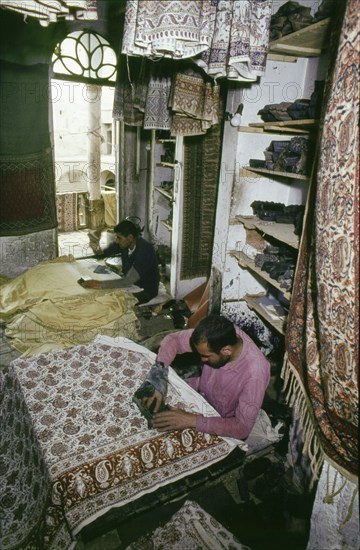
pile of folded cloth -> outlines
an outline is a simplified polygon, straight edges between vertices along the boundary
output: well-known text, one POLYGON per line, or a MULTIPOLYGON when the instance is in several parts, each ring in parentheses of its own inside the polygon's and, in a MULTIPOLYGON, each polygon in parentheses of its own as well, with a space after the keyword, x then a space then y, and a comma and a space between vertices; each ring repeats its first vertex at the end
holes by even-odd
POLYGON ((253 201, 250 206, 253 210, 253 213, 260 219, 268 221, 273 221, 279 223, 283 223, 294 224, 295 228, 294 233, 297 235, 301 235, 303 219, 305 208, 303 205, 291 205, 285 206, 285 204, 268 201, 253 201))
POLYGON ((264 152, 265 160, 257 159, 250 159, 249 164, 251 168, 264 168, 271 170, 305 175, 310 161, 308 153, 309 151, 309 137, 297 136, 289 140, 281 140, 279 141, 273 140, 264 152))
POLYGON ((275 104, 268 104, 258 111, 258 114, 264 122, 273 122, 308 119, 317 119, 320 117, 325 81, 321 80, 322 81, 315 81, 315 87, 309 99, 298 99, 293 102, 282 102, 275 104))
POLYGON ((313 17, 311 14, 311 7, 305 6, 295 1, 288 1, 279 8, 276 13, 271 16, 270 27, 270 41, 276 40, 291 33, 298 31, 323 19, 332 16, 336 11, 336 6, 337 0, 322 0, 318 10, 313 17))
POLYGON ((296 252, 285 247, 275 246, 268 244, 262 253, 258 253, 255 257, 255 265, 263 271, 265 271, 269 274, 271 278, 277 280, 281 288, 285 291, 291 291, 292 283, 296 265, 296 252))

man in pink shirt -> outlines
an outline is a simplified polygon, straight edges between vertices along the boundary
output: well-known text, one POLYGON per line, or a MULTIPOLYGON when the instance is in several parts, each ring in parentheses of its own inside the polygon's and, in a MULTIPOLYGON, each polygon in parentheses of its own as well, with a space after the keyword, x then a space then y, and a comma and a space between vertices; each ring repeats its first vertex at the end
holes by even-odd
POLYGON ((194 351, 198 353, 203 364, 200 376, 186 379, 187 383, 201 394, 219 413, 220 417, 208 417, 204 414, 194 414, 178 409, 157 413, 164 397, 156 390, 154 395, 143 402, 148 407, 155 400, 153 427, 161 431, 189 428, 193 428, 197 431, 244 440, 249 436, 261 407, 270 378, 270 364, 248 335, 223 316, 211 315, 202 320, 195 329, 181 331, 166 336, 162 342, 158 354, 157 360, 167 366, 171 365, 176 355, 194 351))

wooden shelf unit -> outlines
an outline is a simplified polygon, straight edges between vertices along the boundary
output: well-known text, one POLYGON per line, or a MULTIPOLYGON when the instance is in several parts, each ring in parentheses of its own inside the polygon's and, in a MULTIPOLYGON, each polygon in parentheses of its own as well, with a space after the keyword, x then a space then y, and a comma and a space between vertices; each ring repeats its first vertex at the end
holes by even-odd
POLYGON ((290 246, 295 249, 299 249, 299 237, 294 234, 294 224, 289 224, 279 223, 271 221, 261 220, 256 216, 237 216, 230 221, 230 225, 243 224, 246 229, 257 229, 261 234, 270 236, 281 242, 290 246))
MULTIPOLYGON (((287 305, 285 308, 272 296, 271 289, 275 295, 279 290, 289 303, 291 299, 291 291, 286 291, 282 289, 277 281, 272 279, 269 274, 255 265, 255 261, 248 257, 242 251, 230 250, 228 254, 236 259, 240 267, 248 269, 254 277, 263 281, 264 285, 264 292, 256 295, 246 294, 238 299, 243 302, 261 318, 281 335, 286 335, 287 311, 287 305)), ((318 57, 329 46, 330 18, 319 21, 305 28, 270 42, 267 59, 287 63, 295 63, 299 57, 318 57)), ((256 230, 265 238, 272 238, 276 241, 297 250, 299 246, 300 237, 294 233, 294 224, 286 224, 263 220, 255 216, 238 215, 229 220, 231 225, 242 224, 245 229, 256 230)), ((239 126, 237 131, 245 133, 264 134, 307 135, 318 132, 319 121, 315 119, 296 120, 250 123, 246 126, 239 126)), ((276 171, 265 168, 256 168, 245 166, 240 169, 240 178, 256 178, 256 176, 275 180, 279 178, 289 183, 297 181, 309 182, 310 178, 308 175, 276 171)), ((224 301, 235 301, 232 298, 224 301)))
POLYGON ((165 197, 170 201, 173 201, 173 195, 167 191, 158 186, 156 186, 155 185, 154 190, 158 192, 165 197))
POLYGON ((163 220, 161 220, 161 224, 167 229, 170 231, 172 231, 172 227, 167 221, 163 220))
POLYGON ((237 260, 240 267, 246 268, 260 276, 264 280, 270 284, 273 287, 282 292, 285 298, 290 301, 291 296, 290 292, 284 290, 276 280, 271 278, 269 274, 265 271, 261 270, 260 268, 255 265, 255 261, 250 258, 240 251, 240 252, 233 250, 228 253, 232 256, 237 260))
POLYGON ((303 135, 303 134, 307 135, 313 131, 318 130, 319 121, 316 119, 300 119, 298 120, 264 122, 257 122, 251 123, 247 126, 239 126, 237 131, 253 133, 277 133, 281 134, 285 133, 297 135, 298 134, 303 135))
POLYGON ((249 166, 245 166, 244 168, 247 172, 251 172, 263 174, 272 176, 273 177, 278 177, 290 179, 296 179, 300 180, 309 181, 309 177, 305 175, 288 172, 284 172, 272 170, 264 168, 254 168, 249 166))
POLYGON ((293 57, 318 57, 329 44, 328 37, 330 26, 330 18, 326 18, 295 32, 286 35, 274 41, 270 42, 268 57, 270 60, 272 54, 279 55, 289 55, 293 57))
POLYGON ((285 336, 285 328, 286 320, 279 317, 273 317, 261 303, 266 298, 266 294, 262 294, 258 295, 245 295, 242 300, 245 301, 249 308, 253 310, 257 313, 274 328, 281 334, 285 336))

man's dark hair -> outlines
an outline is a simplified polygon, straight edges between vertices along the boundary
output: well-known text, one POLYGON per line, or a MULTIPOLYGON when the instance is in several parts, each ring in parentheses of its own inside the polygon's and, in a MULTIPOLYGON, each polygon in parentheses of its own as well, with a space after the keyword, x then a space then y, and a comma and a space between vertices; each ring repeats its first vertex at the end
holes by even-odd
POLYGON ((191 336, 190 341, 191 347, 196 351, 194 346, 205 342, 213 353, 219 353, 224 346, 231 345, 235 345, 237 341, 237 335, 233 324, 231 321, 224 317, 216 315, 209 315, 198 324, 191 336))
POLYGON ((139 237, 141 233, 141 229, 132 222, 129 220, 125 219, 117 224, 114 228, 114 233, 120 234, 124 236, 125 237, 129 237, 127 236, 132 235, 136 238, 137 238, 139 237))

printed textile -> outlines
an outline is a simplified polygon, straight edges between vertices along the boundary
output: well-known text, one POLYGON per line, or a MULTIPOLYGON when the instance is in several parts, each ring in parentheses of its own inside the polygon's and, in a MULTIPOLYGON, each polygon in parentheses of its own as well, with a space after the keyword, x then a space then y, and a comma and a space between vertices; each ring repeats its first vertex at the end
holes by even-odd
POLYGON ((148 82, 147 63, 145 59, 129 58, 127 61, 127 66, 126 70, 121 69, 117 71, 117 78, 114 95, 113 115, 113 119, 121 121, 130 126, 142 126, 143 124, 145 106, 148 82))
POLYGON ((127 0, 122 48, 122 53, 132 56, 142 56, 151 58, 168 57, 176 59, 193 58, 195 62, 213 78, 225 77, 232 80, 251 81, 264 74, 269 40, 272 0, 202 0, 201 2, 193 0, 127 0))
POLYGON ((121 71, 117 71, 119 76, 115 88, 113 114, 114 119, 122 121, 126 124, 132 126, 142 126, 146 129, 150 129, 169 130, 171 126, 171 112, 169 108, 169 99, 172 81, 171 77, 173 73, 174 67, 168 60, 164 60, 161 64, 152 62, 147 59, 128 58, 126 72, 121 66, 121 71))
POLYGON ((55 180, 49 128, 49 67, 43 64, 24 66, 2 61, 0 65, 0 177, 0 193, 1 197, 0 216, 0 236, 17 236, 55 228, 57 224, 55 198, 55 180))
MULTIPOLYGON (((5 462, 9 468, 1 472, 5 495, 2 533, 1 548, 8 550, 16 544, 25 547, 55 549, 72 547, 71 538, 86 524, 100 516, 114 506, 122 506, 158 488, 196 472, 226 457, 235 446, 218 437, 195 432, 191 429, 162 433, 147 428, 147 422, 132 401, 132 396, 140 381, 144 380, 155 359, 155 354, 129 341, 129 346, 99 337, 94 343, 15 360, 8 369, 0 372, 5 398, 5 413, 13 421, 5 425, 5 462), (18 438, 20 431, 23 437, 20 443, 18 438)), ((187 384, 170 369, 167 401, 174 406, 181 404, 190 410, 199 412, 205 403, 201 396, 192 394, 187 384)))
POLYGON ((210 128, 206 134, 202 136, 184 138, 184 157, 183 180, 184 189, 183 210, 183 229, 182 242, 185 243, 182 249, 181 270, 181 278, 186 279, 194 277, 209 277, 211 265, 218 184, 219 176, 222 132, 220 124, 210 128))
POLYGON ((193 69, 189 69, 183 72, 178 72, 175 76, 173 80, 172 92, 169 104, 173 112, 173 117, 171 129, 171 135, 198 135, 205 134, 208 129, 212 126, 219 123, 220 111, 220 86, 206 81, 202 75, 197 73, 193 69))
POLYGON ((149 66, 149 79, 145 105, 144 120, 144 129, 151 129, 168 130, 171 128, 172 116, 169 106, 169 101, 172 84, 172 77, 174 70, 174 62, 168 60, 164 60, 160 63, 148 62, 149 66))
POLYGON ((53 163, 51 150, 47 149, 41 152, 22 155, 18 154, 0 157, 0 177, 1 181, 0 188, 1 199, 0 214, 0 236, 7 236, 21 235, 54 228, 57 224, 54 186, 53 163))
POLYGON ((359 195, 358 166, 359 152, 358 119, 359 113, 358 58, 360 31, 358 6, 356 0, 350 0, 347 4, 344 20, 339 22, 338 44, 331 58, 333 62, 326 89, 323 128, 320 136, 318 166, 310 197, 310 204, 316 204, 315 209, 309 209, 302 239, 289 314, 286 342, 287 358, 283 371, 290 402, 301 421, 304 437, 304 453, 310 457, 313 472, 317 477, 324 457, 344 476, 354 480, 358 474, 358 348, 359 335, 358 316, 359 252, 358 229, 359 195))
POLYGON ((152 58, 169 57, 177 59, 193 57, 209 47, 211 41, 212 25, 211 15, 214 11, 213 2, 209 0, 204 0, 200 2, 196 0, 128 0, 126 7, 124 30, 122 45, 122 53, 134 56, 143 56, 152 58))
POLYGON ((61 232, 65 232, 76 231, 78 228, 78 221, 77 217, 78 211, 78 197, 77 193, 63 193, 56 195, 57 218, 58 222, 58 230, 61 232))
POLYGON ((214 78, 226 77, 227 79, 239 81, 254 81, 265 72, 270 30, 272 0, 235 0, 231 2, 227 0, 219 0, 216 5, 215 25, 213 31, 211 47, 202 53, 197 63, 208 74, 214 78))
POLYGON ((212 549, 221 549, 244 550, 248 547, 243 546, 238 540, 213 517, 204 510, 195 502, 187 500, 183 505, 171 518, 164 526, 159 527, 151 533, 138 539, 127 547, 126 550, 149 550, 157 548, 169 548, 176 550, 212 549))

